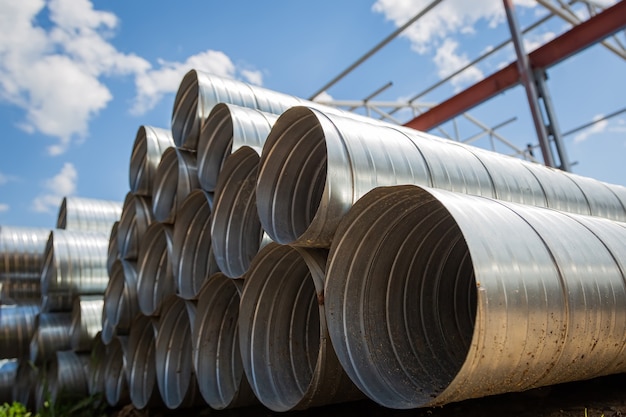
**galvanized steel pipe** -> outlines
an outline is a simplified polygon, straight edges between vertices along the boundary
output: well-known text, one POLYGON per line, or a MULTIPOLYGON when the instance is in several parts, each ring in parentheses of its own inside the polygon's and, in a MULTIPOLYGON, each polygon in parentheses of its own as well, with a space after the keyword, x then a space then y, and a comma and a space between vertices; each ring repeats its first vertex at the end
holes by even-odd
POLYGON ((55 312, 53 313, 41 313, 36 317, 35 324, 35 331, 30 342, 30 360, 37 365, 53 359, 56 351, 71 349, 71 336, 72 312, 55 312))
POLYGON ((171 409, 198 405, 200 398, 196 378, 193 371, 192 360, 192 352, 191 329, 194 324, 196 308, 194 303, 172 295, 165 300, 156 330, 155 347, 156 379, 161 396, 166 406, 171 409))
POLYGON ((138 196, 128 193, 125 199, 121 217, 117 233, 117 241, 119 254, 119 258, 133 260, 137 258, 140 244, 148 228, 154 221, 154 217, 152 211, 152 201, 150 197, 138 196))
POLYGON ((176 217, 176 213, 179 206, 189 193, 196 189, 200 188, 197 173, 196 157, 195 153, 187 150, 170 147, 163 154, 156 171, 153 188, 152 210, 156 220, 163 223, 173 223, 176 217))
POLYGON ((75 197, 64 197, 59 210, 56 227, 60 229, 75 231, 80 231, 104 233, 110 233, 112 224, 120 218, 122 207, 122 203, 113 201, 75 197))
POLYGON ((155 349, 155 344, 154 329, 155 323, 153 318, 139 314, 134 318, 129 335, 128 344, 128 358, 127 367, 130 396, 133 406, 139 409, 143 409, 149 406, 157 407, 163 404, 157 385, 156 378, 155 349))
POLYGON ((102 318, 104 303, 103 295, 84 295, 75 297, 73 303, 70 336, 71 348, 76 352, 86 352, 90 351, 92 346, 94 337, 102 331, 102 318))
POLYGON ((274 411, 287 411, 358 399, 362 395, 345 374, 334 352, 327 330, 323 292, 324 273, 327 251, 299 249, 270 243, 261 250, 254 259, 245 277, 239 315, 239 340, 244 370, 255 395, 265 406, 274 411))
POLYGON ((227 158, 218 181, 216 192, 216 202, 212 216, 211 225, 211 233, 213 252, 217 264, 222 272, 232 278, 242 277, 249 267, 250 263, 261 247, 271 241, 262 228, 257 211, 256 198, 256 187, 259 156, 253 149, 247 146, 242 146, 227 158))
POLYGON ((40 291, 41 271, 44 260, 44 253, 50 229, 24 227, 0 226, 0 303, 21 303, 40 299, 40 291))
POLYGON ((128 343, 127 336, 116 336, 106 348, 106 363, 104 371, 105 393, 105 397, 108 404, 113 407, 126 404, 130 402, 130 397, 126 371, 127 367, 128 343))
POLYGON ((214 191, 218 181, 218 177, 227 157, 241 146, 249 146, 253 148, 260 154, 263 144, 278 116, 258 110, 225 103, 219 103, 213 108, 202 126, 197 148, 198 177, 201 188, 208 191, 214 191))
POLYGON ((38 305, 0 305, 0 359, 20 358, 28 354, 29 350, 30 342, 36 330, 36 318, 40 310, 38 305))
POLYGON ((12 395, 13 401, 17 401, 25 405, 27 409, 31 410, 35 409, 37 373, 37 369, 29 360, 28 356, 22 356, 19 360, 15 381, 13 388, 12 395))
POLYGON ((65 401, 77 401, 82 400, 89 395, 87 372, 89 364, 89 356, 78 354, 72 351, 57 351, 53 359, 47 367, 47 386, 49 394, 49 400, 52 405, 58 402, 65 401))
POLYGON ((118 233, 119 221, 115 221, 112 226, 109 237, 108 245, 107 260, 107 271, 110 276, 111 274, 112 266, 117 259, 120 259, 120 256, 118 244, 118 233))
POLYGON ((368 397, 388 408, 408 408, 439 405, 464 399, 526 389, 625 371, 626 329, 626 224, 608 220, 415 186, 378 187, 360 199, 341 222, 331 247, 324 294, 329 333, 345 371, 368 397))
POLYGON ((220 273, 215 273, 205 282, 198 296, 196 316, 192 332, 193 362, 195 374, 197 378, 199 389, 204 399, 210 407, 217 410, 247 406, 258 403, 244 373, 239 346, 239 338, 237 325, 238 321, 240 296, 240 289, 243 285, 243 280, 233 280, 220 273))
POLYGON ((88 381, 89 393, 91 396, 100 395, 104 395, 105 391, 105 374, 107 345, 104 343, 100 334, 99 334, 93 339, 90 356, 88 371, 88 381))
POLYGON ((140 195, 148 197, 152 195, 152 188, 157 168, 163 153, 169 147, 175 146, 174 144, 170 130, 150 126, 142 125, 137 131, 132 150, 129 172, 129 176, 130 192, 136 195, 140 195))
POLYGON ((10 360, 0 360, 0 404, 4 404, 6 403, 11 404, 13 400, 12 398, 13 388, 14 384, 15 386, 18 364, 18 362, 15 358, 10 360))
POLYGON ((264 145, 260 163, 257 186, 257 207, 262 225, 271 238, 278 243, 306 246, 328 247, 339 221, 357 199, 379 185, 412 184, 436 187, 470 194, 504 198, 508 195, 518 198, 520 194, 509 191, 522 181, 529 186, 529 195, 523 199, 543 206, 556 200, 554 208, 570 210, 579 213, 601 214, 610 211, 612 218, 626 219, 626 211, 604 184, 590 179, 586 182, 594 192, 585 192, 573 176, 566 173, 493 153, 472 151, 470 147, 405 128, 371 124, 355 119, 304 107, 295 107, 284 112, 273 127, 264 145), (503 170, 488 170, 480 157, 489 154, 489 159, 501 158, 503 170), (507 172, 509 166, 523 174, 523 179, 518 179, 507 172), (557 182, 542 179, 552 176, 557 182), (542 190, 545 196, 536 196, 542 190), (600 211, 591 208, 602 207, 600 211))
POLYGON ((96 233, 55 229, 50 233, 45 252, 45 260, 41 275, 42 311, 71 311, 73 304, 73 297, 80 295, 104 294, 109 278, 107 271, 108 241, 108 235, 101 233, 96 233))
POLYGON ((107 288, 104 297, 104 307, 103 314, 111 325, 116 329, 116 334, 128 334, 132 320, 139 312, 137 289, 137 267, 135 262, 123 260, 119 260, 114 263, 107 288))
POLYGON ((195 299, 202 285, 209 276, 220 270, 213 255, 211 233, 211 213, 212 195, 202 190, 195 190, 183 201, 177 215, 177 219, 174 227, 172 251, 172 258, 173 272, 177 288, 177 292, 183 299, 195 299))
POLYGON ((172 271, 171 259, 172 243, 172 225, 153 223, 148 229, 140 247, 138 263, 137 291, 139 310, 146 315, 158 315, 160 310, 162 301, 170 295, 175 293, 175 283, 172 271))

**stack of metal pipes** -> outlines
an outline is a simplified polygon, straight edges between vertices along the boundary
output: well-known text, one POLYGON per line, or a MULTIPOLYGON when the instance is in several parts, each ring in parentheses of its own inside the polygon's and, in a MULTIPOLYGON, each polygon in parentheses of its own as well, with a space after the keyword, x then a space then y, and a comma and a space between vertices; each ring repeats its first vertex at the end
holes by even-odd
POLYGON ((625 371, 626 292, 626 188, 468 146, 235 81, 192 70, 182 80, 174 104, 171 130, 142 126, 137 133, 130 162, 130 188, 117 229, 109 241, 110 282, 106 293, 100 351, 118 351, 114 382, 103 368, 92 368, 93 387, 119 406, 122 391, 137 408, 207 406, 218 410, 260 403, 274 411, 288 411, 365 398, 392 409, 424 407, 625 371))
POLYGON ((59 209, 56 228, 51 230, 8 226, 0 228, 0 265, 2 289, 0 296, 0 327, 2 334, 0 342, 0 358, 7 361, 1 369, 2 385, 0 396, 3 402, 20 401, 32 410, 40 410, 46 398, 52 401, 84 397, 88 393, 87 384, 89 353, 96 333, 100 330, 104 293, 108 280, 106 268, 108 237, 113 223, 121 214, 121 204, 109 201, 74 197, 65 197, 59 209))

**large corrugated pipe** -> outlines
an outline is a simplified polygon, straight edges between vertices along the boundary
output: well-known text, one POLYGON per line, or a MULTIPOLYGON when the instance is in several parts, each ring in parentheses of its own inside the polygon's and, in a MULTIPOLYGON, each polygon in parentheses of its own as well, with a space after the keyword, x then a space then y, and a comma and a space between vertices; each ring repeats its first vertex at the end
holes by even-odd
POLYGON ((28 357, 24 356, 19 359, 19 361, 12 393, 13 400, 25 405, 27 409, 31 410, 35 409, 36 392, 37 368, 29 361, 28 357))
POLYGON ((120 259, 120 255, 118 243, 118 235, 119 221, 115 221, 112 226, 109 237, 108 245, 107 260, 107 271, 110 276, 111 274, 112 267, 116 260, 120 259))
POLYGON ((148 229, 145 235, 140 248, 138 263, 137 291, 139 310, 146 315, 158 315, 160 310, 162 301, 176 291, 171 262, 172 242, 172 225, 153 223, 148 229))
POLYGON ((79 354, 72 351, 57 351, 52 361, 45 366, 47 389, 51 406, 58 402, 76 402, 82 400, 89 395, 87 372, 89 364, 89 355, 79 354))
POLYGON ((194 370, 197 378, 200 391, 204 399, 211 408, 219 410, 229 408, 242 407, 258 403, 244 373, 239 346, 238 323, 240 292, 243 285, 243 280, 233 280, 220 273, 215 273, 205 282, 198 296, 197 311, 192 333, 193 359, 194 370))
POLYGON ((174 144, 170 130, 150 126, 142 125, 137 131, 132 150, 129 172, 129 178, 130 190, 134 195, 152 196, 152 187, 158 165, 165 150, 169 147, 175 146, 174 144))
POLYGON ((50 229, 24 227, 0 226, 0 303, 21 303, 40 299, 40 291, 41 271, 44 261, 44 253, 50 229))
POLYGON ((104 303, 103 295, 84 295, 75 297, 73 302, 71 327, 70 331, 71 343, 71 348, 76 352, 86 352, 90 351, 92 346, 94 337, 102 331, 102 318, 104 303))
POLYGON ((201 397, 192 364, 192 350, 191 329, 194 324, 196 309, 195 302, 186 301, 173 294, 165 300, 157 326, 155 342, 155 358, 157 383, 164 403, 168 408, 173 409, 192 406, 201 404, 201 397))
POLYGON ((133 405, 139 409, 143 409, 149 406, 153 407, 157 407, 163 404, 157 385, 156 376, 155 351, 155 340, 154 333, 155 319, 150 317, 139 314, 134 318, 132 323, 128 341, 128 350, 127 365, 128 381, 130 392, 130 397, 133 405))
POLYGON ((327 251, 318 249, 295 249, 291 247, 270 243, 258 253, 245 277, 238 322, 240 347, 244 369, 251 387, 259 400, 267 407, 275 411, 287 411, 358 399, 362 395, 344 372, 334 352, 327 330, 323 296, 324 274, 327 251))
POLYGON ((105 233, 110 233, 112 224, 119 219, 122 211, 122 202, 76 197, 64 197, 59 210, 56 227, 60 229, 75 231, 81 231, 105 233))
POLYGON ((10 360, 0 360, 0 404, 4 404, 7 403, 11 404, 13 400, 13 387, 16 383, 16 379, 18 366, 18 362, 15 358, 10 360))
POLYGON ((132 320, 139 311, 137 291, 137 267, 135 262, 123 260, 119 260, 114 263, 107 288, 104 297, 104 307, 103 314, 112 326, 116 329, 116 333, 121 335, 128 334, 132 320))
POLYGON ((0 305, 0 359, 20 358, 28 354, 30 346, 30 342, 36 330, 36 318, 40 310, 38 305, 0 305))
POLYGON ((127 373, 128 341, 127 336, 116 336, 107 347, 106 352, 106 363, 104 371, 105 389, 105 397, 108 404, 113 407, 126 404, 130 402, 130 397, 127 377, 127 373))
POLYGON ((54 313, 41 313, 36 317, 35 326, 35 331, 30 342, 30 360, 37 365, 53 359, 55 352, 61 350, 67 350, 71 349, 71 336, 72 312, 56 312, 54 313))
POLYGON ((610 211, 613 218, 626 216, 626 212, 614 193, 598 181, 587 179, 586 186, 579 185, 575 176, 553 169, 485 151, 472 151, 470 147, 400 127, 394 128, 387 125, 376 125, 304 107, 295 107, 284 112, 273 127, 263 149, 257 185, 257 206, 262 225, 272 239, 279 243, 307 246, 329 246, 338 223, 341 218, 358 198, 377 186, 401 184, 425 185, 470 194, 502 198, 523 199, 525 203, 582 213, 601 214, 610 211), (510 192, 523 185, 524 193, 510 192), (594 212, 591 207, 604 208, 594 212), (589 187, 593 192, 582 192, 589 187))
POLYGON ((88 379, 89 395, 94 396, 99 395, 104 396, 105 390, 105 375, 107 346, 103 341, 100 334, 94 337, 91 348, 88 372, 88 379))
POLYGON ((185 299, 195 299, 202 285, 208 277, 219 270, 212 251, 211 225, 211 215, 212 195, 202 190, 194 190, 182 203, 177 215, 177 219, 174 226, 172 259, 173 271, 177 287, 178 294, 185 299))
POLYGON ((211 227, 211 236, 213 244, 213 251, 217 265, 224 274, 232 278, 241 277, 248 269, 251 261, 260 248, 271 241, 262 228, 257 211, 256 198, 256 186, 259 156, 253 149, 244 145, 228 157, 222 171, 216 190, 216 202, 212 216, 211 227))
POLYGON ((626 327, 626 224, 609 220, 414 186, 376 188, 359 200, 342 221, 331 247, 324 294, 329 333, 344 369, 364 393, 379 404, 393 408, 409 408, 444 404, 465 399, 531 388, 625 371, 626 327))
POLYGON ((241 146, 249 146, 253 148, 260 154, 263 144, 278 116, 258 110, 225 103, 219 103, 211 111, 202 127, 197 148, 199 186, 208 191, 214 191, 218 181, 218 177, 227 157, 241 146))
POLYGON ((178 207, 191 191, 200 188, 197 174, 196 153, 187 150, 170 147, 163 154, 155 175, 153 188, 152 210, 156 220, 163 223, 174 223, 178 207))
POLYGON ((104 294, 109 279, 107 271, 108 243, 108 235, 101 233, 74 231, 55 229, 50 233, 45 252, 45 260, 41 275, 42 311, 68 311, 72 309, 74 297, 80 295, 104 294))
POLYGON ((117 233, 117 241, 119 254, 120 258, 125 259, 133 260, 137 258, 140 244, 148 228, 154 221, 154 217, 152 211, 152 201, 150 197, 138 196, 128 193, 126 196, 120 221, 117 233))

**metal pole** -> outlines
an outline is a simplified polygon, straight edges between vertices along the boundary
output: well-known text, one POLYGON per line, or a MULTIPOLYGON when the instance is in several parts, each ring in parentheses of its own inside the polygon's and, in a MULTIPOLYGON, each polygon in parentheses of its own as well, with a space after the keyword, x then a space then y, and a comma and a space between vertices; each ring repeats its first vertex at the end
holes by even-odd
POLYGON ((549 141, 540 106, 535 82, 527 54, 525 52, 517 20, 514 12, 514 8, 512 0, 503 0, 505 11, 517 57, 517 65, 522 84, 524 85, 533 121, 537 134, 545 165, 552 167, 555 166, 553 157, 549 141))

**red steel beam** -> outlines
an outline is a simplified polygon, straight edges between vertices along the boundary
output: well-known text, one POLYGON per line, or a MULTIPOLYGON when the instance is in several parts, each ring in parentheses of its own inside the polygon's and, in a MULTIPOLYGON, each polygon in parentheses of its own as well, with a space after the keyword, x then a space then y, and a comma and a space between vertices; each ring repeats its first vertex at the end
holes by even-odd
MULTIPOLYGON (((626 0, 623 0, 581 23, 565 33, 542 46, 529 54, 530 65, 534 68, 547 68, 623 29, 626 28, 626 0)), ((404 125, 422 131, 427 131, 478 105, 492 97, 520 83, 520 75, 515 61, 504 68, 411 120, 404 125)))

